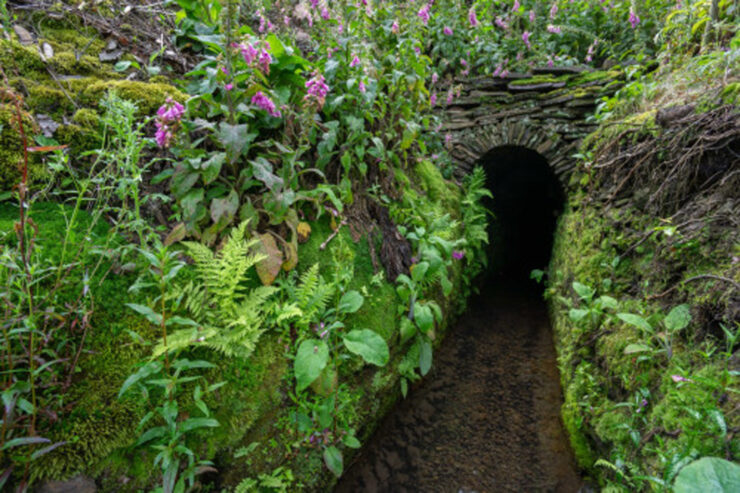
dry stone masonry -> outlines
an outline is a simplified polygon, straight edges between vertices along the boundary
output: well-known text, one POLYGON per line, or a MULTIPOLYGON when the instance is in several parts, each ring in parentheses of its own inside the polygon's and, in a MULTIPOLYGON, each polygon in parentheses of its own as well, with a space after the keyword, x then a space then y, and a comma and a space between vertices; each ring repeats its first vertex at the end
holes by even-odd
POLYGON ((577 68, 536 68, 532 74, 510 74, 506 77, 485 77, 456 80, 446 88, 461 93, 448 106, 442 97, 436 108, 443 118, 442 133, 450 135, 447 144, 451 156, 456 163, 458 178, 470 172, 475 164, 491 149, 503 146, 522 146, 533 150, 545 157, 561 181, 566 185, 575 161, 572 156, 576 153, 582 139, 597 128, 597 124, 589 118, 602 97, 614 94, 623 84, 623 74, 618 70, 589 72, 577 68))

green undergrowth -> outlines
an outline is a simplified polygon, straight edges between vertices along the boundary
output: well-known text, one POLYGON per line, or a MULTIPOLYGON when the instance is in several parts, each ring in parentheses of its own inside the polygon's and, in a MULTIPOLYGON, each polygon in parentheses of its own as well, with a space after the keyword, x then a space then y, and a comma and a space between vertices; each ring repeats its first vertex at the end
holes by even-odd
MULTIPOLYGON (((683 197, 683 211, 698 211, 680 220, 656 215, 644 205, 654 190, 639 186, 613 201, 585 166, 572 176, 567 210, 558 223, 547 291, 553 321, 564 400, 562 415, 578 463, 606 491, 663 491, 670 488, 680 468, 699 457, 710 456, 736 461, 740 456, 740 442, 733 436, 740 425, 738 388, 737 337, 740 326, 737 310, 737 286, 740 280, 737 258, 740 243, 737 231, 724 218, 722 190, 683 197), (685 312, 685 326, 665 317, 685 312)), ((633 106, 635 112, 605 123, 584 142, 582 154, 586 156, 619 138, 623 150, 667 132, 655 123, 656 110, 664 104, 663 93, 684 91, 683 85, 670 89, 663 84, 651 104, 648 98, 633 106)), ((670 75, 673 80, 682 80, 680 70, 692 71, 691 64, 670 75)), ((686 102, 696 102, 697 87, 693 85, 686 102)), ((663 157, 676 150, 663 149, 663 157)), ((700 103, 697 112, 709 109, 700 103)), ((706 88, 706 94, 714 94, 714 88, 706 88)), ((724 101, 714 99, 715 107, 724 101)))
MULTIPOLYGON (((59 144, 68 145, 74 155, 93 149, 98 141, 99 124, 97 118, 100 100, 110 91, 114 91, 120 96, 137 104, 140 118, 152 115, 169 96, 181 102, 187 97, 161 76, 151 77, 147 80, 125 80, 126 73, 116 72, 113 63, 101 62, 98 57, 105 48, 107 41, 94 29, 82 26, 70 16, 62 20, 20 16, 21 25, 32 22, 38 38, 36 43, 24 46, 16 39, 0 38, 0 62, 13 90, 23 95, 24 123, 30 146, 35 144, 32 138, 40 132, 30 118, 40 114, 49 115, 59 126, 52 136, 59 144), (47 60, 42 56, 39 47, 45 44, 51 45, 54 55, 47 60)), ((1 99, 0 104, 0 191, 9 190, 18 180, 17 166, 22 160, 22 147, 15 117, 15 106, 1 99)), ((31 155, 31 182, 38 181, 44 174, 38 156, 31 155)))

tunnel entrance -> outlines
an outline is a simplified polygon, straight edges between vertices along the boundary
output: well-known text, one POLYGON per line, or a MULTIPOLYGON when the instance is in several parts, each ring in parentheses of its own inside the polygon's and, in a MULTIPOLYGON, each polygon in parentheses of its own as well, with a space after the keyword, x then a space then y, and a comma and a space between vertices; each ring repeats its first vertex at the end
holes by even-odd
POLYGON ((500 276, 525 280, 533 269, 545 269, 549 261, 557 218, 564 208, 565 196, 560 182, 545 158, 533 150, 518 146, 500 146, 492 149, 480 158, 478 163, 486 172, 488 188, 493 195, 493 200, 486 204, 495 216, 490 225, 489 269, 488 276, 500 276))

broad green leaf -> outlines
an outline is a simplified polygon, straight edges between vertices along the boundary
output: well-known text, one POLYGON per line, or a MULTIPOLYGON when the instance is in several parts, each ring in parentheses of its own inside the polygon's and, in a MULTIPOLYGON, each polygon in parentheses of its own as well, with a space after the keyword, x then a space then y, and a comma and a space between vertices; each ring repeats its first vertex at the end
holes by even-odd
POLYGON ((572 286, 574 290, 578 295, 582 299, 587 301, 591 299, 595 293, 595 290, 589 286, 583 284, 578 282, 573 282, 572 286))
POLYGON ((420 371, 423 377, 425 376, 431 368, 432 364, 432 347, 431 342, 423 339, 420 343, 420 352, 419 361, 420 371))
POLYGON ((347 448, 357 449, 361 447, 361 442, 353 435, 345 435, 342 441, 347 448))
POLYGON ((339 313, 354 313, 358 311, 364 303, 364 298, 358 291, 352 290, 345 293, 341 298, 339 302, 338 309, 339 313))
POLYGON ((297 389, 300 391, 305 389, 316 379, 327 364, 329 359, 329 351, 325 342, 320 340, 313 339, 303 341, 299 346, 294 363, 294 370, 297 383, 297 389))
POLYGON ((717 457, 704 457, 682 468, 675 481, 674 488, 674 493, 735 493, 740 491, 740 465, 717 457))
POLYGON ((428 262, 420 262, 412 266, 410 270, 411 270, 412 279, 417 283, 423 280, 430 266, 428 262))
POLYGON ((675 307, 668 314, 663 321, 665 328, 672 332, 679 331, 687 327, 691 320, 691 316, 689 307, 686 303, 675 307))
POLYGON ((158 326, 161 325, 162 321, 161 315, 155 312, 150 308, 144 305, 132 303, 126 303, 126 306, 134 310, 142 315, 149 321, 153 324, 158 326))
POLYGON ((253 141, 257 134, 248 132, 249 128, 247 124, 230 124, 225 121, 220 122, 218 131, 216 135, 226 151, 229 161, 233 162, 248 148, 249 144, 253 141))
POLYGON ((584 309, 577 309, 574 308, 570 309, 568 314, 570 319, 574 322, 578 322, 588 315, 588 310, 584 309))
POLYGON ((186 433, 192 430, 200 428, 209 427, 211 428, 220 426, 219 422, 215 419, 211 418, 191 418, 184 421, 181 425, 181 431, 186 433))
POLYGON ((652 350, 648 345, 637 343, 633 343, 626 346, 624 350, 624 354, 631 354, 648 351, 652 350))
POLYGON ((652 334, 653 330, 651 326, 643 317, 638 315, 629 313, 618 313, 617 316, 619 319, 627 323, 643 330, 652 334))
POLYGON ((425 304, 417 303, 414 308, 414 319, 418 326, 421 331, 426 333, 433 329, 434 325, 434 316, 431 308, 425 304))
POLYGON ((416 327, 412 321, 405 316, 401 320, 400 327, 401 343, 405 343, 407 341, 417 333, 416 327))
POLYGON ((340 477, 343 471, 343 457, 341 453, 336 447, 332 446, 325 449, 323 456, 325 464, 329 469, 335 476, 340 477))
POLYGON ((223 152, 216 152, 208 160, 201 165, 203 183, 206 185, 214 181, 219 175, 226 158, 226 154, 223 152))
POLYGON ((160 372, 162 368, 162 364, 158 361, 151 361, 140 368, 126 379, 121 388, 118 395, 119 398, 133 385, 138 382, 151 376, 152 375, 160 372))
POLYGON ((368 329, 357 329, 351 331, 343 337, 344 344, 349 351, 360 356, 367 362, 379 366, 385 366, 389 359, 389 350, 386 342, 380 335, 373 331, 368 329))
POLYGON ((606 308, 609 308, 615 310, 618 308, 618 303, 616 299, 612 297, 605 295, 603 295, 599 297, 599 302, 600 300, 602 306, 606 308))

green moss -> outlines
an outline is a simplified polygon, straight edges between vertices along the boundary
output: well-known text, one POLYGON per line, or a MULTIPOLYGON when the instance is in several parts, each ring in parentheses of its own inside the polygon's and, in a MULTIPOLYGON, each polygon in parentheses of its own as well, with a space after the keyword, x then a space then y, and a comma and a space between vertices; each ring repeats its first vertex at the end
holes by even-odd
POLYGON ((49 115, 58 120, 64 114, 74 109, 74 104, 60 88, 52 83, 47 85, 33 82, 24 84, 28 91, 27 105, 33 109, 35 113, 44 113, 49 115))
POLYGON ((170 97, 183 103, 188 97, 171 85, 162 83, 150 83, 137 81, 119 80, 91 80, 81 79, 73 82, 75 87, 81 89, 80 100, 82 104, 92 107, 97 107, 99 101, 108 91, 115 90, 120 97, 133 101, 138 105, 140 116, 151 115, 170 97))
POLYGON ((550 74, 544 74, 540 75, 537 75, 530 78, 513 80, 509 84, 512 86, 526 86, 538 84, 558 82, 563 82, 567 81, 570 76, 557 76, 550 74))
POLYGON ((100 117, 97 112, 91 109, 86 108, 82 108, 75 112, 72 118, 73 122, 81 127, 92 130, 99 128, 100 124, 100 117))

